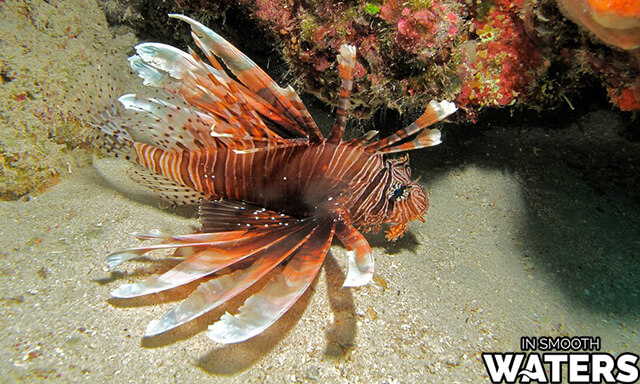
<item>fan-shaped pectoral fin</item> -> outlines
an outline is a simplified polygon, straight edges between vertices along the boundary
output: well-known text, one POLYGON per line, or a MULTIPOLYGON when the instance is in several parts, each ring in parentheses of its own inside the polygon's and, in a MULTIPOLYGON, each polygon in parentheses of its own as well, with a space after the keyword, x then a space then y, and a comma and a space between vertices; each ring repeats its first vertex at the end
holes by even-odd
POLYGON ((336 231, 337 236, 348 250, 349 259, 348 264, 348 271, 347 276, 342 287, 352 287, 365 285, 372 281, 374 270, 374 259, 372 250, 366 239, 353 225, 339 224, 336 231))
POLYGON ((291 257, 281 273, 274 275, 261 291, 248 298, 237 314, 233 315, 228 313, 222 316, 219 321, 209 327, 208 336, 214 341, 226 344, 242 342, 259 334, 278 320, 299 298, 306 290, 317 274, 323 262, 332 240, 335 229, 333 221, 326 221, 319 224, 305 243, 291 257))
POLYGON ((252 262, 248 267, 244 267, 230 273, 203 283, 183 302, 166 313, 159 319, 151 322, 147 329, 146 336, 152 336, 162 333, 186 323, 223 304, 252 285, 281 263, 307 242, 313 232, 314 222, 305 222, 288 228, 284 231, 280 231, 275 241, 261 246, 244 260, 252 262))
POLYGON ((197 250, 178 265, 161 275, 154 275, 143 281, 131 284, 123 284, 112 292, 112 296, 119 298, 132 298, 164 291, 183 285, 219 271, 229 266, 251 257, 279 243, 285 237, 289 236, 291 231, 285 231, 280 228, 273 230, 234 231, 228 233, 239 233, 237 238, 230 238, 225 241, 215 241, 210 244, 198 245, 201 249, 197 250))

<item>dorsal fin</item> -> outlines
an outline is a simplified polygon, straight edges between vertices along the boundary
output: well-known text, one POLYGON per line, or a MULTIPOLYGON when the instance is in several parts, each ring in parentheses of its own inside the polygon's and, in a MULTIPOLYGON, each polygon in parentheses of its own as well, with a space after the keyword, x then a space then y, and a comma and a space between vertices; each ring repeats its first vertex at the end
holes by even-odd
MULTIPOLYGON (((206 123, 206 127, 198 127, 206 135, 210 134, 210 128, 219 133, 235 137, 280 138, 283 132, 270 129, 265 123, 261 115, 269 116, 275 114, 266 106, 260 110, 255 107, 254 95, 229 77, 224 71, 220 71, 201 61, 194 53, 190 55, 176 48, 161 43, 144 43, 136 46, 137 54, 129 59, 131 68, 144 80, 144 84, 162 89, 174 95, 171 104, 183 104, 182 116, 183 120, 194 119, 198 117, 206 123)), ((285 119, 280 119, 276 122, 283 126, 285 131, 295 131, 290 128, 295 124, 285 119)), ((171 97, 161 93, 157 98, 162 102, 171 97)), ((293 132, 299 136, 303 133, 298 130, 293 132)), ((267 118, 268 123, 272 123, 273 118, 267 118)), ((128 105, 135 108, 135 104, 128 105)))
POLYGON ((336 143, 340 141, 342 138, 346 123, 346 116, 349 106, 350 97, 353 84, 352 78, 355 67, 356 48, 351 45, 343 44, 340 48, 340 53, 337 58, 338 64, 338 70, 341 81, 340 98, 338 104, 338 108, 336 112, 336 120, 327 141, 336 143))
POLYGON ((197 112, 178 99, 165 94, 157 98, 148 98, 140 97, 134 94, 122 95, 118 100, 132 115, 128 130, 134 140, 168 150, 180 151, 184 148, 210 147, 214 145, 214 135, 211 128, 217 126, 216 122, 209 116, 197 112))
POLYGON ((322 140, 322 135, 297 94, 292 87, 282 88, 250 59, 218 34, 196 21, 183 15, 171 14, 169 16, 186 22, 191 25, 193 37, 196 43, 205 53, 209 59, 215 60, 215 56, 219 57, 234 75, 250 90, 276 108, 280 114, 289 118, 304 128, 310 140, 316 142, 322 140))

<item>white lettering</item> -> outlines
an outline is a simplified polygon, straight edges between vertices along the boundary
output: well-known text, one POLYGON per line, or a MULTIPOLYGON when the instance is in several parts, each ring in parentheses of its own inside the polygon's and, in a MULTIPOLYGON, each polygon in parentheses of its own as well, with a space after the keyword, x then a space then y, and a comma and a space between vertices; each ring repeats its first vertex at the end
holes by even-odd
POLYGON ((639 377, 639 369, 636 364, 639 358, 638 355, 631 353, 624 353, 619 355, 616 361, 616 364, 619 371, 615 378, 618 381, 624 383, 633 383, 637 381, 639 377))
POLYGON ((536 338, 534 337, 521 337, 521 339, 520 344, 521 344, 520 348, 522 351, 535 350, 536 350, 536 338))
POLYGON ((485 366, 493 383, 499 383, 504 381, 511 382, 515 382, 520 367, 525 357, 525 353, 483 353, 482 356, 485 366))
POLYGON ((613 374, 613 371, 615 366, 615 362, 612 356, 608 354, 604 353, 596 353, 591 356, 592 364, 592 375, 591 377, 593 382, 604 382, 611 383, 615 381, 613 374))
POLYGON ((548 381, 546 375, 545 370, 542 364, 540 356, 536 353, 531 353, 528 357, 525 367, 518 375, 522 375, 521 382, 523 383, 527 383, 534 380, 540 383, 547 383, 548 381))
POLYGON ((568 355, 564 354, 545 354, 543 357, 545 363, 550 363, 550 371, 551 375, 550 382, 553 383, 560 383, 562 374, 562 364, 568 362, 568 355))
POLYGON ((568 380, 569 382, 582 383, 586 383, 590 381, 589 368, 589 364, 590 356, 587 354, 569 354, 568 380))

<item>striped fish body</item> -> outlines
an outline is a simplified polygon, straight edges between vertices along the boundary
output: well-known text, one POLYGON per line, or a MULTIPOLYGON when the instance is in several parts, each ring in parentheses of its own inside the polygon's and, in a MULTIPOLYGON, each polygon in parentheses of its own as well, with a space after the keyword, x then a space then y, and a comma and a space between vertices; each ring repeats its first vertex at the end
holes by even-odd
POLYGON ((211 63, 206 65, 196 54, 158 43, 144 43, 136 47, 137 54, 129 59, 132 68, 148 85, 159 89, 154 99, 125 94, 119 100, 126 110, 109 109, 97 114, 89 123, 97 128, 96 144, 106 152, 132 160, 138 167, 139 181, 173 202, 200 204, 201 233, 173 237, 154 232, 136 235, 143 240, 156 240, 157 244, 116 252, 108 256, 107 264, 111 268, 152 250, 174 247, 184 261, 162 275, 119 287, 111 293, 117 298, 131 298, 168 290, 236 266, 232 272, 203 283, 182 303, 148 326, 146 336, 154 336, 182 325, 221 305, 263 278, 269 279, 234 315, 226 314, 209 327, 208 335, 215 341, 229 343, 244 341, 264 331, 294 304, 315 278, 335 235, 348 250, 349 260, 345 287, 370 283, 373 275, 373 251, 360 231, 377 230, 383 224, 391 224, 386 238, 394 240, 403 234, 411 220, 422 219, 428 208, 427 192, 411 175, 407 156, 389 159, 388 154, 440 144, 440 131, 427 127, 456 111, 452 103, 431 101, 422 116, 409 126, 384 139, 371 142, 371 133, 350 141, 342 141, 356 57, 355 47, 343 45, 338 56, 338 72, 342 82, 336 122, 325 139, 293 89, 280 87, 248 58, 217 34, 196 21, 181 15, 170 15, 191 24, 193 38, 211 63), (228 75, 216 57, 220 58, 235 78, 228 75))
POLYGON ((178 152, 167 151, 145 144, 135 143, 137 163, 172 180, 202 193, 208 200, 225 199, 247 202, 277 212, 282 212, 295 217, 329 217, 355 226, 368 228, 379 225, 389 218, 398 222, 403 219, 385 213, 394 211, 392 206, 400 201, 397 190, 410 185, 415 199, 404 207, 404 211, 418 218, 428 207, 427 193, 419 184, 411 181, 406 159, 385 162, 382 154, 368 152, 363 145, 344 142, 332 143, 325 141, 313 144, 306 140, 288 145, 238 150, 221 143, 215 148, 178 152))

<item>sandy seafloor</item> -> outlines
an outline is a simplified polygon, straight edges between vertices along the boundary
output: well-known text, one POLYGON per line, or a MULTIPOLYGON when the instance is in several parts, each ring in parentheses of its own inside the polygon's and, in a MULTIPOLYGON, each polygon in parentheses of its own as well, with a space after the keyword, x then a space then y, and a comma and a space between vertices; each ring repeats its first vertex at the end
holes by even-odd
POLYGON ((440 147, 411 153, 412 167, 430 193, 431 207, 424 223, 412 222, 409 233, 395 244, 386 242, 382 235, 367 235, 376 253, 376 278, 373 284, 359 288, 341 289, 346 270, 345 251, 336 241, 318 278, 304 296, 281 320, 261 335, 245 343, 227 346, 214 344, 205 336, 206 326, 226 311, 236 310, 247 294, 193 323, 156 338, 142 338, 147 324, 186 296, 186 290, 132 302, 110 300, 109 292, 118 286, 167 269, 173 261, 151 262, 149 258, 126 264, 113 274, 104 268, 107 253, 139 244, 130 233, 154 228, 173 233, 189 233, 197 223, 192 211, 160 208, 157 201, 127 180, 125 165, 118 161, 96 158, 93 167, 79 168, 45 193, 18 201, 0 202, 0 382, 182 383, 219 382, 479 383, 488 382, 480 353, 517 351, 520 336, 600 336, 605 353, 640 352, 640 206, 623 191, 574 166, 582 157, 596 164, 618 153, 616 134, 628 116, 601 110, 570 118, 565 128, 551 130, 506 118, 480 134, 455 134, 455 125, 445 125, 445 141, 440 147))

